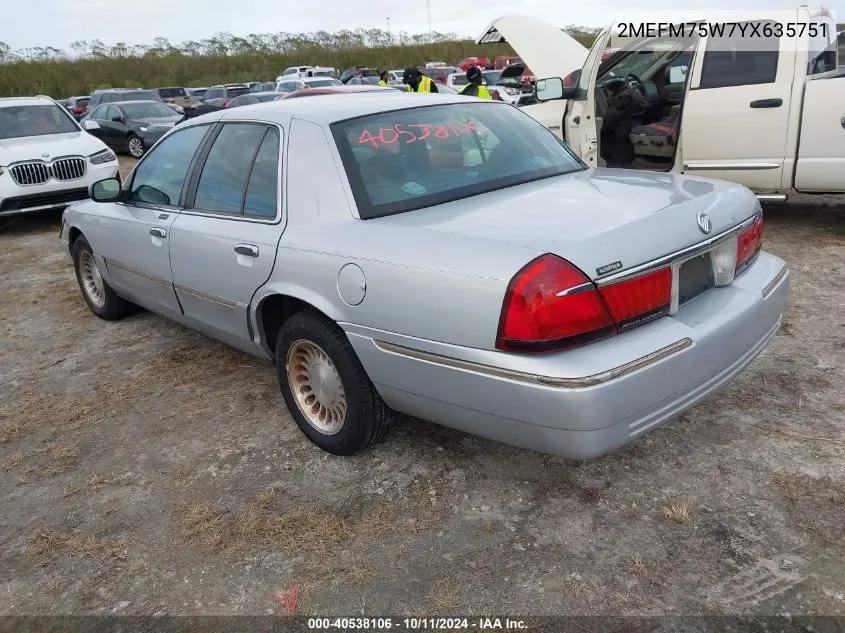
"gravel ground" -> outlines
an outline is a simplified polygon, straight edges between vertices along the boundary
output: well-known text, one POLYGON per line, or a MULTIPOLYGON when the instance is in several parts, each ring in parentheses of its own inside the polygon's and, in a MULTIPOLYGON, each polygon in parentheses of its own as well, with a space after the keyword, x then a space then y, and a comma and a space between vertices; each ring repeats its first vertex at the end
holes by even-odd
POLYGON ((404 614, 845 614, 845 207, 833 199, 766 206, 765 248, 786 259, 791 269, 793 294, 785 325, 769 347, 733 384, 671 423, 610 456, 590 462, 574 462, 502 446, 422 421, 400 417, 386 442, 353 458, 331 457, 309 444, 285 410, 272 367, 146 312, 112 324, 95 319, 82 302, 69 260, 58 243, 59 215, 40 215, 20 220, 0 236, 0 353, 0 488, 0 614, 261 614, 265 613, 404 614))

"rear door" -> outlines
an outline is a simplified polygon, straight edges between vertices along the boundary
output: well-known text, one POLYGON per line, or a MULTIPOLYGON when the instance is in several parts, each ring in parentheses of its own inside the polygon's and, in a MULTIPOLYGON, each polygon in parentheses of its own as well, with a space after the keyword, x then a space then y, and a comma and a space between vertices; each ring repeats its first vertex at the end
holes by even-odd
POLYGON ((228 122, 219 127, 217 135, 192 180, 185 209, 173 225, 171 237, 171 262, 176 291, 189 325, 231 345, 255 353, 248 317, 248 309, 255 291, 268 280, 274 266, 277 246, 283 230, 281 195, 281 129, 274 125, 246 122, 228 122))
MULTIPOLYGON (((778 22, 768 21, 741 22, 731 33, 726 30, 724 36, 703 38, 694 59, 690 87, 684 101, 680 139, 683 172, 738 182, 757 190, 776 190, 781 189, 793 83, 795 76, 794 58, 797 38, 741 35, 740 27, 763 34, 774 30, 778 22)), ((781 25, 785 34, 787 25, 781 25)))

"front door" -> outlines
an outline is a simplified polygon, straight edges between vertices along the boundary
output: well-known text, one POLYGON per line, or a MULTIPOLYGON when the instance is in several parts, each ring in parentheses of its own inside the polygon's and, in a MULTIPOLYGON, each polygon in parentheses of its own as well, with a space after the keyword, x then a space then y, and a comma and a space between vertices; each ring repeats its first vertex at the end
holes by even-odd
POLYGON ((92 244, 105 262, 113 287, 122 295, 149 309, 174 318, 181 317, 181 310, 173 286, 170 259, 170 230, 178 215, 188 167, 210 126, 204 125, 182 129, 165 139, 139 163, 124 188, 124 202, 103 204, 101 218, 92 228, 92 244))
MULTIPOLYGON (((690 87, 685 97, 680 138, 682 163, 681 172, 738 182, 757 190, 773 191, 781 188, 790 111, 794 66, 795 39, 771 37, 750 37, 737 27, 732 34, 702 39, 694 59, 690 87)), ((760 33, 773 31, 774 22, 746 22, 747 29, 757 28, 760 33)))
POLYGON ((609 27, 597 37, 587 57, 578 79, 578 94, 576 98, 570 101, 565 118, 565 133, 567 142, 589 167, 599 167, 599 152, 598 133, 600 129, 600 121, 597 121, 596 114, 595 92, 599 67, 601 63, 601 56, 606 47, 613 30, 609 27))
POLYGON ((276 126, 252 123, 226 123, 220 129, 188 195, 186 209, 173 224, 170 238, 171 262, 176 291, 182 306, 187 324, 231 345, 252 353, 256 351, 249 323, 248 311, 253 295, 268 279, 274 266, 277 248, 285 225, 282 220, 280 163, 281 131, 276 126))

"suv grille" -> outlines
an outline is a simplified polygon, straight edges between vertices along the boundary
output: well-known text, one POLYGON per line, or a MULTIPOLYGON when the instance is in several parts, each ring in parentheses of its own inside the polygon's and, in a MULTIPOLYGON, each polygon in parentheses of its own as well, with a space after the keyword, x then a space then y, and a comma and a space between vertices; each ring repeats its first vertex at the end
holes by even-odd
POLYGON ((60 181, 67 181, 82 178, 86 171, 86 164, 83 158, 74 157, 55 160, 51 163, 35 162, 20 163, 11 167, 11 173, 16 183, 20 185, 34 185, 46 183, 51 177, 60 181))

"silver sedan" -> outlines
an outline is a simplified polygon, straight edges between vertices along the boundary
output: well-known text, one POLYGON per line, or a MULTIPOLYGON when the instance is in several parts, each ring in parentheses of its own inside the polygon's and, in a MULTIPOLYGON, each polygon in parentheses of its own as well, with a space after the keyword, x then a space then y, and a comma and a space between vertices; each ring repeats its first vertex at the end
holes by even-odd
POLYGON ((275 364, 283 398, 304 435, 331 454, 353 454, 385 436, 396 411, 514 445, 576 458, 601 456, 684 411, 734 378, 773 338, 788 302, 789 274, 782 259, 761 250, 763 214, 751 191, 734 184, 676 175, 588 168, 555 136, 528 116, 507 104, 445 95, 397 95, 390 99, 366 93, 265 103, 204 115, 173 129, 140 161, 125 183, 110 178, 92 186, 92 199, 65 210, 61 236, 74 264, 83 297, 96 316, 117 320, 134 303, 275 364))

